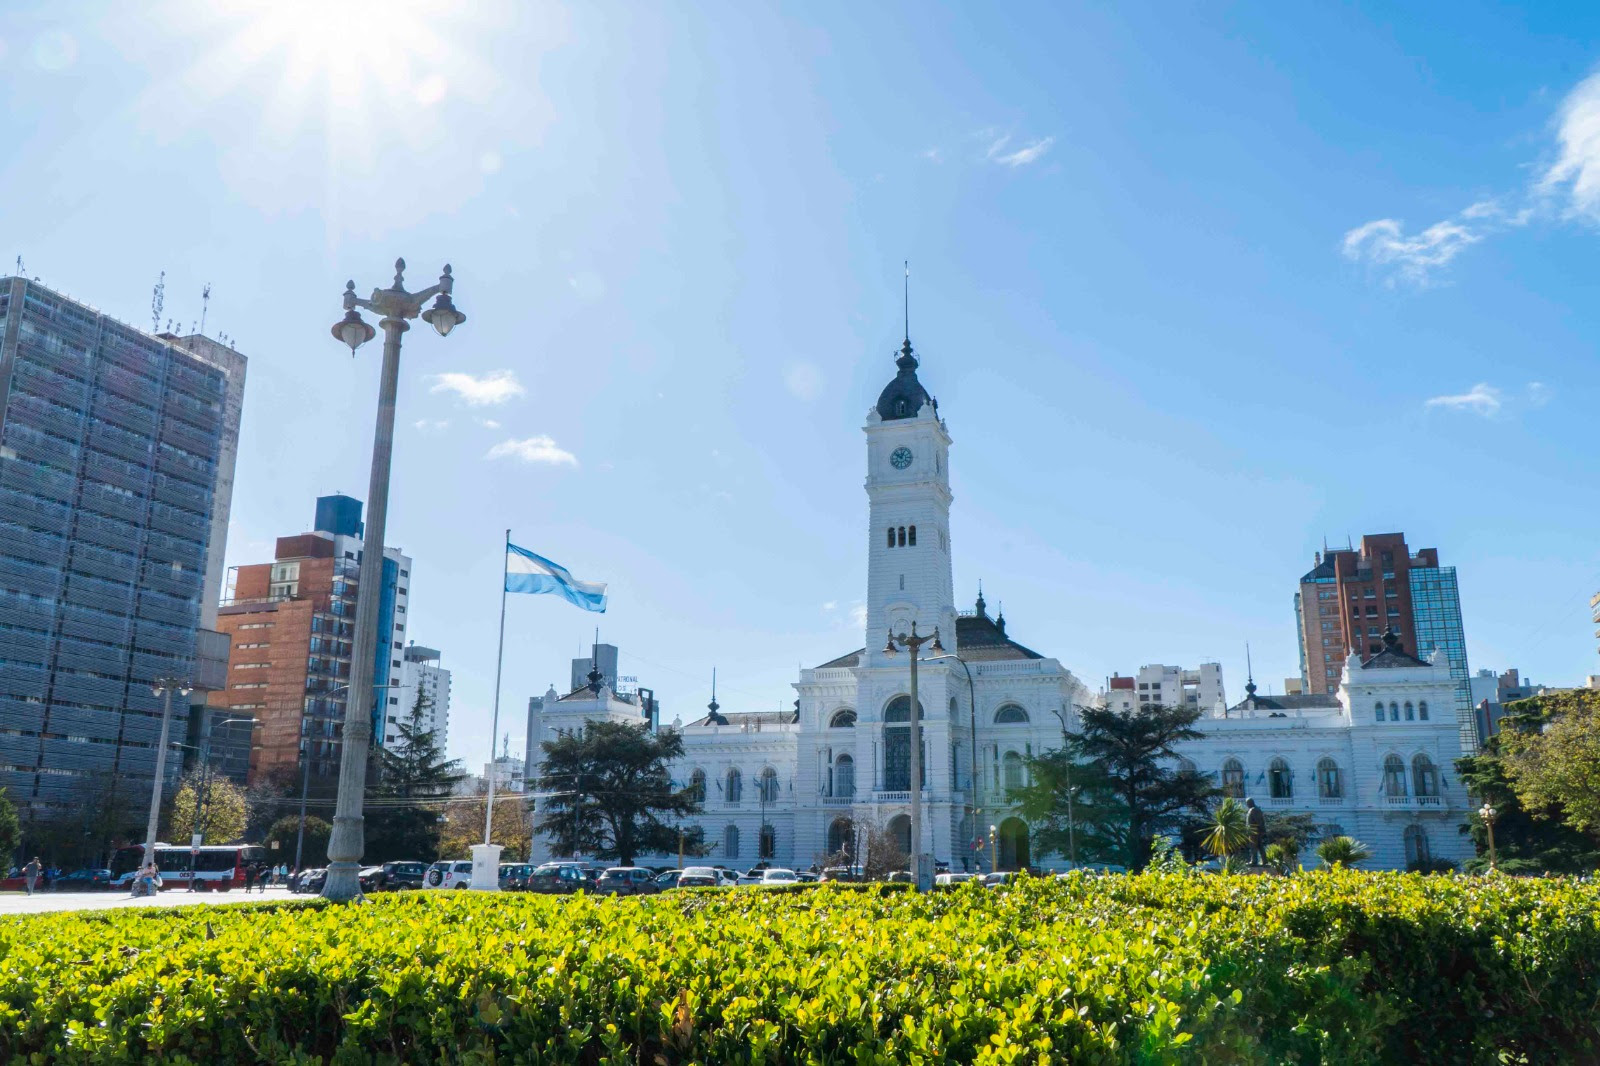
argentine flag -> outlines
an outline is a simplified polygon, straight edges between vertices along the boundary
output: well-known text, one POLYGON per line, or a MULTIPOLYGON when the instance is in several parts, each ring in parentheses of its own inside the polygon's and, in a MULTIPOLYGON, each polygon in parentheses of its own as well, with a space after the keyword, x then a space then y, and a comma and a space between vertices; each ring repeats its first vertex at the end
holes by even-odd
POLYGON ((508 542, 505 566, 505 591, 511 593, 544 594, 551 593, 558 594, 574 605, 589 611, 605 612, 607 602, 606 584, 577 580, 564 568, 533 552, 508 542))

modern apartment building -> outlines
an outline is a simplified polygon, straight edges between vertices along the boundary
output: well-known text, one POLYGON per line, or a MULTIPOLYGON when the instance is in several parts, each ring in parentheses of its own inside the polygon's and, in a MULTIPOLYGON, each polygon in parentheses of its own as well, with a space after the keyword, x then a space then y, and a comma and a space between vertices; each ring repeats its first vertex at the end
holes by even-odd
POLYGON ((1219 705, 1227 706, 1220 664, 1211 662, 1194 669, 1158 664, 1142 666, 1134 677, 1114 676, 1108 684, 1108 697, 1114 710, 1148 706, 1191 707, 1209 713, 1219 705))
POLYGON ((1352 652, 1364 656, 1383 651, 1385 631, 1393 629, 1405 654, 1426 660, 1437 650, 1443 653, 1458 687, 1455 710, 1464 751, 1475 751, 1479 745, 1479 731, 1473 706, 1455 567, 1440 567, 1437 549, 1427 547, 1411 553, 1401 532, 1363 536, 1360 547, 1318 552, 1314 568, 1302 577, 1294 599, 1302 670, 1308 693, 1325 694, 1337 691, 1346 659, 1352 652))
MULTIPOLYGON (((235 567, 229 592, 219 611, 218 628, 233 638, 226 689, 211 696, 211 707, 232 717, 249 714, 258 719, 249 771, 252 783, 295 771, 304 740, 313 777, 326 778, 336 773, 350 677, 362 543, 361 503, 347 496, 329 496, 317 499, 315 528, 309 532, 277 539, 273 561, 235 567)), ((385 723, 399 703, 412 560, 397 549, 386 547, 381 588, 375 684, 382 686, 373 705, 373 738, 380 745, 386 736, 385 723)))
MULTIPOLYGON (((217 513, 228 508, 232 471, 222 472, 224 441, 236 438, 245 360, 229 348, 225 359, 213 358, 130 327, 26 278, 0 278, 0 787, 32 817, 69 812, 92 794, 149 795, 163 708, 149 684, 162 675, 196 682, 196 643, 205 615, 207 573, 223 556, 217 513)), ((170 738, 181 742, 187 708, 178 707, 170 738)), ((168 759, 168 774, 176 778, 182 760, 168 759)))
POLYGON ((384 746, 392 746, 399 741, 398 728, 400 722, 408 719, 419 693, 423 700, 424 726, 435 733, 441 749, 447 747, 451 693, 451 672, 440 665, 441 651, 412 643, 403 650, 400 687, 388 697, 398 701, 388 705, 384 746))

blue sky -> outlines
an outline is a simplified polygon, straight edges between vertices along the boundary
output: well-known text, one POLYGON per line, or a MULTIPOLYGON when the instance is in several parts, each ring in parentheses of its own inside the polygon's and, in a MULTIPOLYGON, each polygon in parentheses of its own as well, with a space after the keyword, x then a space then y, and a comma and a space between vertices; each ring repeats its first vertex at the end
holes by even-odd
POLYGON ((166 318, 192 325, 210 282, 209 332, 230 334, 251 361, 229 562, 265 560, 273 537, 307 527, 316 494, 365 494, 379 350, 351 355, 328 337, 346 278, 369 291, 403 254, 419 287, 450 261, 467 324, 446 340, 413 330, 406 346, 389 540, 414 555, 412 637, 441 648, 457 682, 450 747, 473 762, 486 753, 502 534, 612 587, 610 613, 588 616, 548 596, 511 601, 502 729, 519 738, 526 697, 562 680, 595 620, 671 716, 698 714, 715 664, 728 710, 789 703, 794 670, 859 646, 866 545, 862 423, 900 340, 900 260, 912 260, 911 334, 952 432, 956 588, 1003 602, 1012 634, 1098 685, 1110 672, 1217 657, 1239 696, 1247 640, 1264 686, 1298 672, 1290 596, 1322 542, 1399 529, 1459 568, 1470 662, 1566 684, 1599 670, 1586 600, 1599 586, 1595 250, 1600 247, 1600 13, 1573 6, 1457 7, 1435 22, 1397 5, 674 5, 167 0, 151 5, 23 3, 0 15, 0 258, 123 319, 148 327, 151 286, 166 271, 166 318))

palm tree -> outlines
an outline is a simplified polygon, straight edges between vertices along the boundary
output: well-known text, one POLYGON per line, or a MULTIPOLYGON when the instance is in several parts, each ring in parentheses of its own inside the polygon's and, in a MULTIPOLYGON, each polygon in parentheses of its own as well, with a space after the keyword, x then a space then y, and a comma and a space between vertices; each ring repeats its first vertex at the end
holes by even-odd
POLYGON ((1250 829, 1246 810, 1236 799, 1229 797, 1223 800, 1214 813, 1211 827, 1203 839, 1204 846, 1214 855, 1225 860, 1248 846, 1250 839, 1250 829))
POLYGON ((1336 836, 1323 841, 1316 848, 1317 857, 1328 867, 1355 866, 1371 857, 1370 849, 1362 843, 1348 836, 1336 836))

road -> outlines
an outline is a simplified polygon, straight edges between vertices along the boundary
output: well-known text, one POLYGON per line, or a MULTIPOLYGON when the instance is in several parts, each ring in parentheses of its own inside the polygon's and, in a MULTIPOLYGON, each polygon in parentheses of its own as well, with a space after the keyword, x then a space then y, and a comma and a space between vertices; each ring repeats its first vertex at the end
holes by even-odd
POLYGON ((292 895, 283 887, 274 887, 262 892, 252 892, 247 895, 241 890, 214 892, 162 891, 155 896, 134 898, 124 892, 37 892, 31 896, 21 893, 0 893, 0 916, 21 915, 72 911, 182 906, 200 904, 224 904, 264 900, 306 899, 311 897, 292 895))

